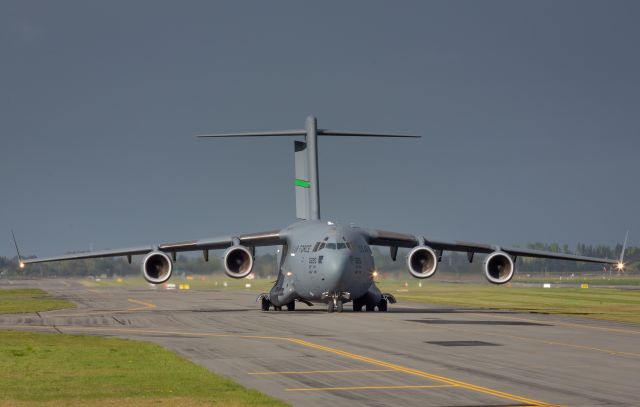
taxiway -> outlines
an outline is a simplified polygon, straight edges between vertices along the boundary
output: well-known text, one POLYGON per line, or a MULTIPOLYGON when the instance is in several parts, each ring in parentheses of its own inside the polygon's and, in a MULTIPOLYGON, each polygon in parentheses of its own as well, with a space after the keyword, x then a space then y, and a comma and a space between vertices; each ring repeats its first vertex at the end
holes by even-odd
POLYGON ((74 280, 35 280, 15 283, 11 286, 42 287, 54 295, 70 299, 79 306, 75 309, 29 314, 0 316, 0 329, 17 329, 123 337, 155 342, 219 374, 295 405, 376 406, 503 406, 570 405, 580 406, 637 405, 640 395, 637 380, 640 376, 640 325, 601 321, 565 316, 533 314, 494 310, 455 308, 403 302, 391 306, 388 313, 357 313, 327 314, 323 307, 309 308, 301 304, 296 312, 261 312, 255 300, 256 292, 215 290, 168 291, 159 289, 116 287, 88 288, 74 280))

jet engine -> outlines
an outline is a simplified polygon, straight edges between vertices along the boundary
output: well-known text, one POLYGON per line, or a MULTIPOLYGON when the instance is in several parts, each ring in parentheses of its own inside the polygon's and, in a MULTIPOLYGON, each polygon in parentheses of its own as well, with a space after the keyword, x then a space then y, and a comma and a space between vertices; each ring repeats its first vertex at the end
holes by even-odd
POLYGON ((427 246, 417 246, 410 251, 407 257, 407 264, 410 274, 415 277, 421 279, 428 278, 434 275, 437 269, 438 263, 438 257, 433 249, 427 246))
POLYGON ((156 284, 161 284, 167 281, 171 277, 173 265, 169 256, 163 252, 157 251, 153 251, 145 256, 142 265, 142 272, 144 277, 149 283, 156 284))
POLYGON ((486 277, 492 284, 505 284, 511 280, 515 271, 515 263, 511 256, 504 252, 500 251, 495 251, 486 257, 483 263, 483 269, 486 277))
POLYGON ((232 246, 225 251, 223 264, 224 262, 225 272, 229 277, 238 279, 246 277, 251 273, 253 266, 253 254, 247 247, 241 246, 232 246))

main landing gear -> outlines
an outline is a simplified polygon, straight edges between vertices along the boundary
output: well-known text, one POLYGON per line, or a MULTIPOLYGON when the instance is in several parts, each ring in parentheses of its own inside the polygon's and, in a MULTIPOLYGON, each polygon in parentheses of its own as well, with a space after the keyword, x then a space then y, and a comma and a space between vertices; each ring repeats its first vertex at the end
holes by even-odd
MULTIPOLYGON (((269 299, 268 294, 262 294, 258 297, 261 302, 261 310, 264 311, 269 311, 272 306, 275 311, 282 311, 283 306, 277 306, 273 305, 269 299)), ((285 305, 287 311, 295 311, 295 300, 292 300, 292 301, 285 305)))
POLYGON ((387 312, 388 306, 388 301, 386 297, 380 299, 377 305, 367 304, 360 300, 353 300, 353 312, 361 312, 364 305, 367 312, 374 312, 376 309, 380 312, 387 312))

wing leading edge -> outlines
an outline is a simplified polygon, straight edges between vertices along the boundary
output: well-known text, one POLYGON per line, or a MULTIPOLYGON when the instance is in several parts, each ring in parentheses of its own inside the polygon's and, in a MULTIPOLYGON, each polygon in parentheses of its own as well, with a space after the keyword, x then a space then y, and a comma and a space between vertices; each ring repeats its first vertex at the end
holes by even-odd
POLYGON ((543 251, 523 248, 507 247, 478 243, 459 241, 450 242, 431 239, 408 234, 378 230, 365 230, 364 233, 368 240, 369 244, 381 246, 411 248, 420 244, 424 244, 436 250, 486 254, 496 251, 502 251, 514 257, 526 257, 555 259, 584 262, 608 264, 619 264, 620 260, 616 260, 583 256, 577 255, 543 251))
POLYGON ((277 245, 282 244, 286 241, 281 235, 279 230, 270 231, 239 235, 240 236, 223 236, 183 242, 144 246, 138 247, 118 249, 67 254, 58 256, 39 258, 24 259, 20 262, 26 264, 84 259, 125 256, 129 258, 134 255, 143 255, 156 250, 168 253, 174 254, 178 252, 224 249, 234 245, 242 245, 251 247, 277 245))

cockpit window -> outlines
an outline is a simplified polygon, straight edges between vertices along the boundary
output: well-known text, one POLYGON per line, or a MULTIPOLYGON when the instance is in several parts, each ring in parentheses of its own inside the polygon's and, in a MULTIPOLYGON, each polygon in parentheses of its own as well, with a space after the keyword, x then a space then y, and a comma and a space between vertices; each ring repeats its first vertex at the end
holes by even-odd
POLYGON ((320 245, 320 242, 316 242, 312 250, 314 252, 316 252, 318 249, 320 245))
POLYGON ((326 243, 325 247, 328 249, 335 250, 336 248, 336 243, 326 243))
POLYGON ((348 248, 346 247, 348 246, 344 243, 337 243, 337 249, 339 250, 348 248))
POLYGON ((321 242, 319 247, 318 250, 318 251, 322 250, 325 246, 325 243, 323 242, 321 242))

